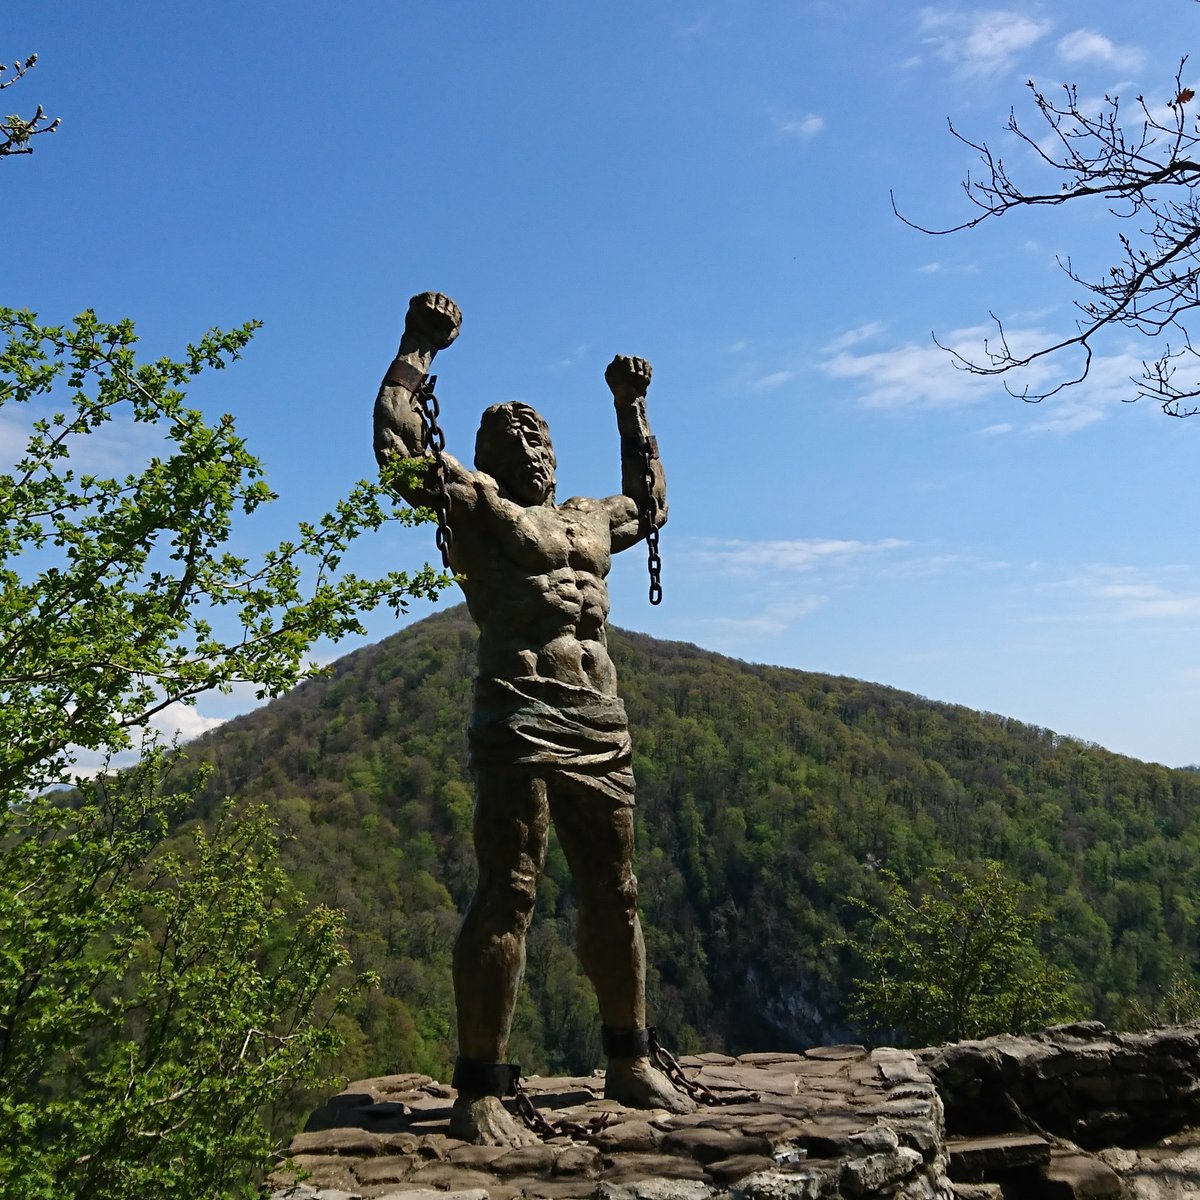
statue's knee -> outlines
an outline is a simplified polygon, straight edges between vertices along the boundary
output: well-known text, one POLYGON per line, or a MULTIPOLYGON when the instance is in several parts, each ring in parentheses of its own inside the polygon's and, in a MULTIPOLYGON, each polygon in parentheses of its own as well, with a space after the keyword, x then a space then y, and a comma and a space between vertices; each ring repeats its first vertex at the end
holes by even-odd
POLYGON ((537 893, 536 879, 517 871, 482 879, 472 907, 481 911, 491 924, 499 925, 503 930, 529 926, 536 903, 537 893))
POLYGON ((514 913, 523 926, 529 926, 536 903, 537 896, 536 881, 523 879, 512 879, 509 890, 511 898, 510 902, 514 913))
POLYGON ((595 881, 588 890, 586 900, 581 890, 581 902, 590 910, 598 913, 605 912, 615 915, 619 914, 626 919, 636 915, 638 899, 638 889, 636 877, 627 871, 595 881))

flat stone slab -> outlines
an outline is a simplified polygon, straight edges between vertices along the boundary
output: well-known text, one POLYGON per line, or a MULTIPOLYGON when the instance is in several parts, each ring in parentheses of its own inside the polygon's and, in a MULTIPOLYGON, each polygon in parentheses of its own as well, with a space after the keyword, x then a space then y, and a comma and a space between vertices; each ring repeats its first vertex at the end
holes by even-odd
MULTIPOLYGON (((682 1060, 687 1075, 707 1087, 719 1102, 684 1116, 628 1109, 603 1097, 603 1076, 528 1079, 521 1082, 540 1112, 552 1125, 563 1122, 557 1136, 520 1150, 472 1146, 448 1135, 453 1090, 426 1075, 396 1075, 354 1082, 314 1113, 290 1150, 308 1175, 296 1197, 333 1195, 333 1189, 358 1200, 466 1200, 736 1200, 871 1199, 918 1200, 950 1195, 941 1103, 923 1065, 907 1051, 846 1046, 816 1048, 803 1054, 693 1055, 682 1060)), ((293 1179, 284 1169, 271 1178, 272 1200, 283 1200, 293 1179)))
POLYGON ((1054 1148, 1049 1163, 1042 1170, 1042 1194, 1049 1200, 1121 1200, 1126 1194, 1121 1179, 1113 1169, 1093 1155, 1081 1151, 1054 1148))
POLYGON ((997 1179, 1010 1172, 1049 1164, 1051 1157, 1051 1144, 1041 1137, 1031 1134, 1006 1134, 986 1137, 951 1139, 947 1145, 949 1157, 949 1175, 952 1180, 964 1182, 978 1182, 997 1179))

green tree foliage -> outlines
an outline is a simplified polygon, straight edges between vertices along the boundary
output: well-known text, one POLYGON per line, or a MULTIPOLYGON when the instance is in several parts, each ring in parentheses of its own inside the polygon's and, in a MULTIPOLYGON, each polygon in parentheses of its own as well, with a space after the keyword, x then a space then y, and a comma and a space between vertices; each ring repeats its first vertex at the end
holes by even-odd
POLYGON ((932 869, 926 888, 909 890, 893 872, 884 872, 886 898, 882 908, 862 902, 870 916, 867 930, 848 941, 862 960, 862 971, 853 981, 853 1014, 871 1028, 898 1033, 907 1044, 927 1045, 1027 1030, 1080 1015, 1080 1005, 1066 973, 1045 960, 1034 938, 1047 918, 1044 912, 1022 906, 1027 889, 1007 878, 1001 863, 987 862, 979 872, 932 869))
POLYGON ((245 519, 273 497, 228 415, 212 423, 186 404, 183 389, 197 374, 238 357, 253 328, 208 334, 177 360, 137 361, 131 323, 104 324, 88 311, 67 326, 42 326, 31 313, 0 309, 0 408, 30 431, 24 453, 0 481, 0 1173, 7 1193, 29 1197, 160 1197, 248 1193, 274 1142, 260 1115, 295 1086, 312 1081, 334 1047, 332 977, 344 964, 340 920, 327 908, 311 908, 280 869, 272 819, 259 807, 240 814, 216 804, 209 832, 178 829, 194 805, 194 789, 164 780, 164 756, 147 731, 147 721, 167 705, 246 681, 266 697, 288 688, 309 671, 305 656, 314 639, 361 631, 361 610, 435 592, 440 580, 430 571, 372 579, 336 574, 352 539, 395 515, 377 487, 361 483, 344 503, 255 561, 228 548, 245 519), (81 781, 74 793, 44 789, 70 779, 82 749, 107 757, 129 749, 141 756, 132 770, 81 781), (152 447, 128 472, 111 476, 98 468, 97 436, 107 426, 128 458, 138 444, 152 447))
POLYGON ((241 681, 254 683, 262 696, 279 693, 305 673, 305 656, 315 638, 361 632, 360 611, 386 602, 401 608, 409 594, 431 591, 436 580, 428 570, 413 578, 397 571, 375 581, 349 575, 330 583, 351 540, 390 516, 381 490, 363 483, 335 509, 255 562, 227 550, 236 521, 272 499, 258 459, 249 452, 228 415, 209 425, 200 411, 186 407, 182 388, 205 368, 220 368, 240 353, 252 334, 253 324, 228 333, 211 331, 179 361, 136 362, 133 323, 104 324, 87 311, 66 327, 41 326, 30 313, 0 309, 0 406, 33 407, 60 388, 69 392, 69 407, 35 415, 24 455, 0 481, 0 681, 20 732, 7 732, 0 746, 0 789, 6 792, 58 781, 73 746, 114 749, 129 745, 129 733, 169 704, 241 681), (150 425, 162 438, 161 450, 140 471, 109 478, 76 465, 87 461, 88 439, 118 419, 125 438, 150 425))
POLYGON ((321 995, 347 960, 339 917, 326 908, 310 909, 279 868, 272 821, 261 807, 236 817, 228 810, 208 835, 197 827, 177 846, 168 837, 169 822, 179 811, 159 798, 160 757, 153 753, 131 771, 82 786, 80 802, 67 806, 43 797, 9 810, 0 820, 6 843, 0 862, 0 1000, 5 1021, 0 1031, 0 1179, 26 1197, 140 1197, 249 1194, 250 1171, 269 1161, 276 1142, 260 1115, 298 1086, 321 1082, 324 1065, 341 1044, 328 1025, 339 999, 321 995))
POLYGON ((1200 1021, 1200 978, 1181 960, 1164 986, 1152 998, 1133 997, 1123 1006, 1121 1012, 1122 1024, 1131 1029, 1140 1030, 1200 1021))

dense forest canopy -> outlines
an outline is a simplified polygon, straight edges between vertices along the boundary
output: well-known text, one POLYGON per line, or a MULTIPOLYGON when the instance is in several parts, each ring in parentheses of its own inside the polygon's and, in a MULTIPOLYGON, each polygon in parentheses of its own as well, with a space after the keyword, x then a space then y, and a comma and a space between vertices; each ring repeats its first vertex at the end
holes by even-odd
MULTIPOLYGON (((859 1034, 849 1023, 847 987, 855 965, 832 943, 863 918, 860 901, 883 897, 882 868, 915 882, 937 867, 991 859, 1001 862, 1051 917, 1044 952, 1075 975, 1092 1010, 1112 1021, 1133 996, 1154 997, 1179 969, 1195 970, 1200 883, 1200 776, 1128 758, 1006 718, 930 701, 880 685, 736 661, 697 648, 613 629, 610 639, 633 729, 639 794, 637 863, 649 957, 652 1017, 679 1048, 786 1049, 859 1034)), ((291 838, 285 854, 304 891, 346 911, 355 963, 380 974, 381 986, 347 1019, 346 1073, 425 1069, 445 1077, 453 1052, 450 947, 474 879, 465 731, 474 666, 475 630, 462 607, 441 613, 337 662, 328 675, 196 742, 188 754, 216 763, 209 794, 267 802, 291 838)), ((600 1061, 595 1005, 572 951, 573 898, 565 862, 552 844, 529 948, 527 981, 513 1039, 513 1057, 530 1069, 589 1070, 600 1061)))

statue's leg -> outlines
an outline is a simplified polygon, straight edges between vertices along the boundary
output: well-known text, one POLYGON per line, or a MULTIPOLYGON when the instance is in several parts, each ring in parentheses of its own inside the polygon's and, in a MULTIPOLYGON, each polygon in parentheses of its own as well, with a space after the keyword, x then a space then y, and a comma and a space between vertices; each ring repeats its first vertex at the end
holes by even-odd
MULTIPOLYGON (((580 961, 595 989, 602 1022, 611 1030, 638 1034, 646 1027, 644 942, 637 912, 637 881, 632 869, 633 809, 572 788, 551 794, 551 809, 558 836, 575 882, 579 906, 578 932, 580 961)), ((663 1108, 679 1113, 694 1111, 696 1103, 675 1089, 644 1054, 609 1054, 606 1069, 605 1096, 635 1108, 663 1108)))
POLYGON ((645 950, 637 909, 637 882, 632 867, 633 833, 633 807, 616 805, 571 790, 560 796, 556 788, 551 801, 555 827, 573 876, 579 905, 578 950, 581 964, 595 988, 602 1022, 613 1028, 641 1028, 646 1025, 645 996, 645 950))
MULTIPOLYGON (((503 1063, 525 961, 525 938, 535 904, 537 882, 545 860, 548 818, 545 784, 524 771, 511 768, 485 768, 477 771, 474 836, 479 875, 476 892, 462 924, 454 950, 453 974, 461 1058, 482 1063, 503 1063)), ((452 1135, 480 1144, 519 1145, 537 1140, 512 1119, 495 1095, 473 1096, 463 1090, 455 1103, 451 1125, 452 1135)))

